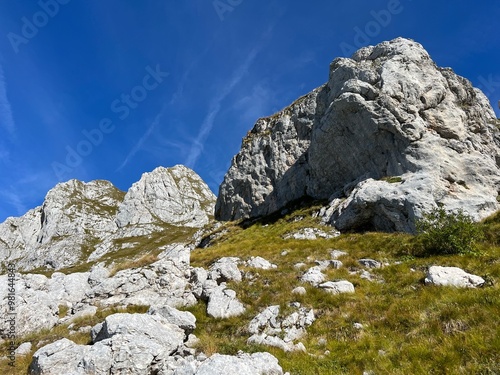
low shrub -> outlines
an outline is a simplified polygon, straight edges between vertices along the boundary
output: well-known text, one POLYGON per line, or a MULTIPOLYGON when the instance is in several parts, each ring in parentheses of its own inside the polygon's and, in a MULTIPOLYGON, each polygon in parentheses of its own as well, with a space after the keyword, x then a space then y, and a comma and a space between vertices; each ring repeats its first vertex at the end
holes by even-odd
POLYGON ((420 255, 439 255, 458 254, 463 255, 476 253, 477 249, 477 243, 483 239, 483 232, 480 226, 461 210, 455 213, 449 213, 443 208, 437 208, 424 216, 421 220, 417 221, 417 235, 416 240, 417 244, 416 249, 420 255))

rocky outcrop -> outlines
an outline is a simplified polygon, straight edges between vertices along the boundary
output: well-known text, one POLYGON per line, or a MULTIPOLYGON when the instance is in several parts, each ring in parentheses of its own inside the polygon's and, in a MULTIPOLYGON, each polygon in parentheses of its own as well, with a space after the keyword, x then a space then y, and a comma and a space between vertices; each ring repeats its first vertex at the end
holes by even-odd
POLYGON ((221 185, 215 213, 219 220, 231 220, 270 214, 296 199, 307 197, 331 202, 320 212, 324 220, 340 230, 361 229, 414 232, 416 219, 440 204, 450 211, 460 209, 478 221, 499 208, 497 198, 500 187, 500 134, 494 113, 485 95, 450 69, 437 67, 423 47, 414 41, 400 38, 379 45, 362 48, 350 58, 339 58, 332 61, 328 82, 273 116, 259 120, 245 139, 221 185))
POLYGON ((47 375, 72 374, 186 374, 192 375, 234 373, 251 375, 284 374, 276 358, 268 353, 240 354, 233 356, 215 354, 208 359, 203 354, 195 357, 186 345, 187 336, 183 329, 159 315, 135 314, 115 314, 107 317, 104 322, 92 327, 92 345, 78 345, 67 339, 62 339, 41 348, 35 352, 30 368, 30 374, 43 374, 47 375))
POLYGON ((39 267, 57 269, 70 266, 88 260, 95 261, 105 254, 126 247, 133 247, 137 237, 164 230, 167 225, 176 228, 200 228, 207 224, 212 217, 215 201, 215 197, 208 187, 195 172, 183 166, 176 166, 171 168, 157 168, 152 172, 144 174, 140 181, 134 184, 126 194, 106 181, 94 181, 86 183, 75 180, 59 184, 49 191, 42 206, 33 209, 20 218, 9 218, 0 225, 0 257, 4 263, 15 262, 17 270, 31 270, 39 267))
POLYGON ((128 225, 153 223, 158 221, 171 224, 200 228, 207 224, 213 215, 215 196, 201 178, 188 168, 181 165, 168 169, 161 166, 152 172, 143 174, 140 180, 132 185, 119 208, 116 220, 119 227, 124 227, 128 225))
POLYGON ((17 269, 33 269, 39 267, 58 268, 77 263, 95 241, 100 241, 114 231, 117 227, 114 221, 118 206, 125 194, 106 181, 95 181, 84 183, 76 180, 72 180, 67 182, 59 184, 48 192, 42 205, 17 218, 8 218, 4 223, 0 224, 0 257, 4 262, 15 261, 17 269))
MULTIPOLYGON (((90 272, 75 273, 66 275, 55 271, 50 278, 37 274, 16 274, 15 287, 16 293, 17 335, 23 335, 45 329, 50 329, 60 323, 68 323, 85 314, 94 314, 97 306, 102 307, 136 305, 144 305, 153 306, 152 312, 162 315, 169 321, 175 318, 167 315, 168 306, 179 307, 195 305, 197 301, 192 293, 189 281, 191 276, 190 257, 191 248, 180 245, 172 245, 159 255, 159 260, 147 266, 122 270, 111 276, 109 271, 100 265, 93 267, 90 272), (60 305, 68 311, 64 317, 59 316, 60 305)), ((1 275, 0 280, 0 313, 5 315, 9 312, 7 275, 1 275)), ((0 321, 0 331, 7 331, 9 322, 5 321, 0 321)), ((177 316, 176 325, 182 319, 186 320, 185 325, 189 326, 189 312, 187 317, 177 316)))
POLYGON ((301 342, 295 343, 298 340, 306 335, 306 328, 310 326, 316 319, 313 310, 300 307, 299 303, 293 303, 297 310, 285 317, 280 317, 280 306, 277 305, 268 307, 252 319, 248 326, 248 330, 252 335, 246 342, 259 345, 266 345, 280 348, 285 351, 305 351, 305 347, 301 342))
POLYGON ((222 319, 240 315, 245 312, 245 308, 243 304, 238 300, 236 296, 236 292, 232 289, 226 288, 225 283, 223 283, 214 289, 210 294, 208 298, 207 310, 207 314, 212 317, 222 319))

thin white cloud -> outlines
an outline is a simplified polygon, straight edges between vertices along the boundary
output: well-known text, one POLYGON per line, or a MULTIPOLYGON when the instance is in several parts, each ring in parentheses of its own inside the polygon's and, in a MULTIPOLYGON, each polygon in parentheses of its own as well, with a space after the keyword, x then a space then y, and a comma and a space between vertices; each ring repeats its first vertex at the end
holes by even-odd
POLYGON ((192 71, 199 63, 205 59, 205 55, 212 49, 212 45, 214 44, 213 40, 209 42, 204 51, 197 55, 197 58, 191 59, 187 69, 183 73, 180 81, 177 86, 177 88, 172 97, 169 103, 171 105, 175 105, 182 101, 184 93, 184 89, 188 79, 189 79, 192 71))
POLYGON ((2 201, 13 207, 16 211, 18 216, 19 215, 23 215, 28 211, 19 194, 14 191, 14 189, 11 189, 7 190, 0 190, 0 196, 2 197, 2 201))
POLYGON ((234 74, 231 80, 222 88, 214 99, 210 102, 209 110, 202 123, 201 128, 197 136, 193 141, 187 158, 184 164, 192 169, 202 153, 205 141, 212 129, 214 124, 214 121, 221 108, 222 101, 229 95, 242 79, 247 72, 253 62, 259 51, 259 48, 254 48, 250 53, 244 62, 234 74))
POLYGON ((240 121, 245 128, 246 129, 254 124, 258 118, 264 115, 271 115, 273 112, 274 104, 274 99, 273 95, 274 91, 269 88, 266 82, 259 82, 249 91, 248 95, 244 96, 233 105, 233 107, 239 114, 240 121))
POLYGON ((10 153, 2 143, 0 143, 0 162, 9 163, 10 159, 10 153))
MULTIPOLYGON (((9 164, 10 171, 15 170, 7 179, 0 179, 0 186, 3 186, 0 190, 0 215, 17 216, 24 215, 30 209, 32 209, 41 204, 43 198, 48 191, 56 185, 57 181, 51 172, 37 169, 33 169, 22 165, 18 165, 14 164, 9 164), (12 175, 22 176, 18 180, 12 175)), ((6 216, 1 216, 0 221, 4 220, 6 216)))
POLYGON ((123 169, 128 163, 142 147, 145 141, 148 139, 155 128, 159 123, 162 116, 163 116, 166 106, 164 106, 161 110, 157 115, 154 120, 143 135, 130 151, 125 159, 122 163, 117 169, 116 171, 123 169))
POLYGON ((0 126, 4 128, 11 136, 14 135, 16 126, 14 120, 10 103, 7 96, 7 90, 3 68, 0 63, 0 126))

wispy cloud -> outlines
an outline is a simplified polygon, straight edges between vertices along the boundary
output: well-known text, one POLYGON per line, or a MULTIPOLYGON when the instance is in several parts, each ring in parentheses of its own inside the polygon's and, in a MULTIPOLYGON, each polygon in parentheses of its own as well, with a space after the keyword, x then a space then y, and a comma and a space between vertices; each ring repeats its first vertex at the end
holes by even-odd
POLYGON ((230 81, 223 86, 223 87, 210 103, 209 109, 203 120, 200 130, 196 138, 194 139, 190 148, 189 155, 184 164, 192 169, 202 153, 205 141, 213 127, 215 119, 221 108, 222 101, 229 95, 242 79, 249 69, 256 57, 259 51, 259 47, 255 47, 250 53, 244 62, 234 74, 230 81))
POLYGON ((8 163, 10 158, 10 153, 2 143, 0 141, 0 162, 8 163))
POLYGON ((130 151, 125 159, 122 163, 117 169, 116 171, 123 169, 128 163, 142 147, 145 141, 149 138, 153 131, 159 123, 166 109, 166 105, 164 105, 151 124, 146 131, 139 140, 130 151))
POLYGON ((22 215, 26 213, 27 209, 21 198, 20 194, 13 190, 15 189, 10 189, 8 190, 0 190, 0 196, 2 197, 2 201, 7 204, 11 206, 16 210, 17 214, 18 215, 22 215))
POLYGON ((203 61, 208 52, 213 48, 214 40, 211 40, 204 49, 201 53, 197 54, 195 58, 188 60, 190 61, 188 67, 184 71, 178 84, 177 83, 177 88, 172 97, 169 103, 171 105, 176 105, 182 101, 184 93, 184 89, 193 70, 199 65, 200 61, 203 61))
POLYGON ((238 111, 240 122, 245 125, 245 129, 253 125, 258 118, 264 115, 271 115, 274 109, 274 97, 273 95, 274 91, 269 88, 266 82, 258 82, 249 90, 247 95, 239 99, 233 106, 234 109, 238 111))
POLYGON ((52 172, 41 168, 34 168, 21 164, 16 163, 15 158, 7 167, 7 177, 0 175, 0 222, 6 219, 5 215, 12 216, 13 214, 18 216, 23 215, 30 209, 34 208, 42 203, 43 197, 47 194, 48 190, 54 187, 58 181, 54 176, 52 172))
POLYGON ((0 63, 0 126, 2 127, 12 136, 14 135, 16 126, 14 120, 10 103, 7 96, 7 90, 3 68, 0 63))

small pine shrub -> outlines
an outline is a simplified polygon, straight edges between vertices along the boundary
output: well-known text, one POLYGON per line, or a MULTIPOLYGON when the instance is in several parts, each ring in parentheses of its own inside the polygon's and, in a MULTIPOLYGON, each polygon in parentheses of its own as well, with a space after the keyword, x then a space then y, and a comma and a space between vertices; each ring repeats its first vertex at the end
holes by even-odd
POLYGON ((441 255, 458 254, 463 255, 476 253, 476 245, 483 237, 483 232, 479 225, 475 223, 472 219, 461 210, 456 213, 447 213, 443 207, 433 210, 422 219, 417 222, 417 248, 421 255, 441 255))

